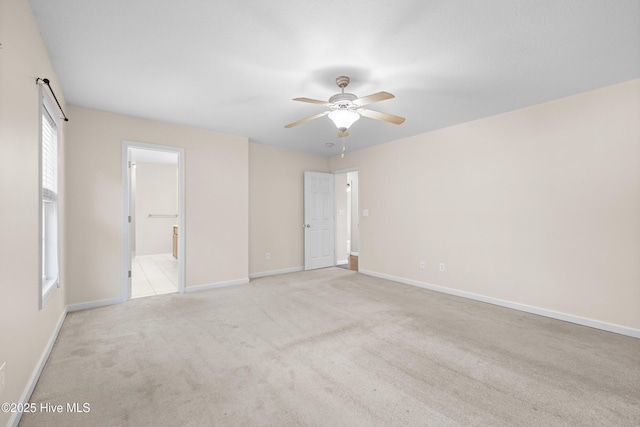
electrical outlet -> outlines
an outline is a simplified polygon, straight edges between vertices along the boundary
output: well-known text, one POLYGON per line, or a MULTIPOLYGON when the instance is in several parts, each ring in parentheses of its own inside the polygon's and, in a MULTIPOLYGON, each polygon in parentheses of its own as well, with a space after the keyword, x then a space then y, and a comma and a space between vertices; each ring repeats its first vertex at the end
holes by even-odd
POLYGON ((1 395, 5 387, 5 373, 4 369, 6 362, 0 366, 0 393, 1 395))
POLYGON ((271 254, 270 252, 266 252, 265 257, 266 260, 270 260, 271 258, 271 254))
POLYGON ((423 269, 426 267, 426 262, 423 260, 421 260, 420 263, 420 268, 423 269))
POLYGON ((444 263, 440 263, 439 266, 439 270, 442 272, 446 271, 445 270, 445 265, 444 263))

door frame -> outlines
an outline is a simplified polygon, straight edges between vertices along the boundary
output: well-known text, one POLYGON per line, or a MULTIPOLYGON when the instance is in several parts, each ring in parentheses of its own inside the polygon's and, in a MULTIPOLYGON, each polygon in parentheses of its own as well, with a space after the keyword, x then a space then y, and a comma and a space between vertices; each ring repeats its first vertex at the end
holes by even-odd
POLYGON ((184 148, 140 142, 128 140, 122 140, 122 204, 123 208, 122 215, 122 266, 121 289, 121 301, 125 302, 131 299, 132 240, 133 241, 131 222, 133 215, 131 203, 132 197, 130 148, 135 148, 175 153, 178 157, 178 216, 177 220, 179 233, 178 234, 178 293, 185 293, 185 180, 184 148))
MULTIPOLYGON (((358 210, 355 214, 357 215, 357 220, 358 228, 357 232, 358 238, 358 259, 361 260, 362 248, 361 242, 360 221, 361 220, 360 213, 360 202, 361 186, 360 173, 358 167, 353 167, 332 171, 334 175, 346 174, 350 172, 358 172, 358 181, 357 202, 358 210)), ((337 266, 337 252, 334 247, 334 266, 337 266)), ((337 245, 337 227, 336 225, 334 236, 334 245, 337 245)), ((334 218, 338 219, 337 218, 337 210, 335 200, 334 202, 334 218)), ((336 193, 333 197, 337 197, 336 193)), ((354 215, 353 211, 351 215, 354 215)), ((350 256, 350 253, 347 255, 350 256)))

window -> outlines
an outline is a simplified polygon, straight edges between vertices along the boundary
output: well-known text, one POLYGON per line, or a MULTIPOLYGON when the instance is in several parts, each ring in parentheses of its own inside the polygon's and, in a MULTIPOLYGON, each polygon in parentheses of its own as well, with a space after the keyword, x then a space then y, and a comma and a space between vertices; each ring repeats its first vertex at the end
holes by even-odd
POLYGON ((58 122, 53 105, 43 86, 40 86, 41 104, 40 148, 41 178, 40 184, 41 196, 41 283, 41 294, 40 307, 42 308, 47 301, 59 286, 58 245, 58 122))

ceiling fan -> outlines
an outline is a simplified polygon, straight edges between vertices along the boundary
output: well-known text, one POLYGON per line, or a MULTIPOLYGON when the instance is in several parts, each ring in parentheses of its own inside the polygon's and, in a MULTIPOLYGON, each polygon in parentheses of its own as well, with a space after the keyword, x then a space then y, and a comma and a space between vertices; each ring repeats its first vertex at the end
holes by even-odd
POLYGON ((290 128, 301 124, 327 115, 334 123, 338 129, 338 136, 343 137, 349 135, 349 127, 362 116, 399 125, 405 121, 405 118, 386 113, 379 112, 362 108, 361 107, 377 102, 393 98, 395 97, 390 93, 382 91, 360 98, 353 94, 344 92, 344 88, 349 84, 350 79, 346 76, 340 76, 336 78, 336 85, 341 89, 341 93, 336 94, 331 97, 328 102, 307 98, 293 98, 294 101, 304 102, 326 106, 329 110, 285 125, 285 128, 290 128))

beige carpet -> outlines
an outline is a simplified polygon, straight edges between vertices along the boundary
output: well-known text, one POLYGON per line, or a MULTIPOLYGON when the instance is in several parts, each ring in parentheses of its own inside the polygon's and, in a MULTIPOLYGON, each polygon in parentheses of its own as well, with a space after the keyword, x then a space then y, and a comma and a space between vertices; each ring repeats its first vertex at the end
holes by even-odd
POLYGON ((640 426, 640 340, 481 303, 453 297, 336 268, 257 279, 246 285, 183 295, 176 294, 133 300, 125 304, 69 314, 31 400, 39 404, 89 403, 90 413, 24 414, 20 426, 318 426, 577 425, 640 426))

